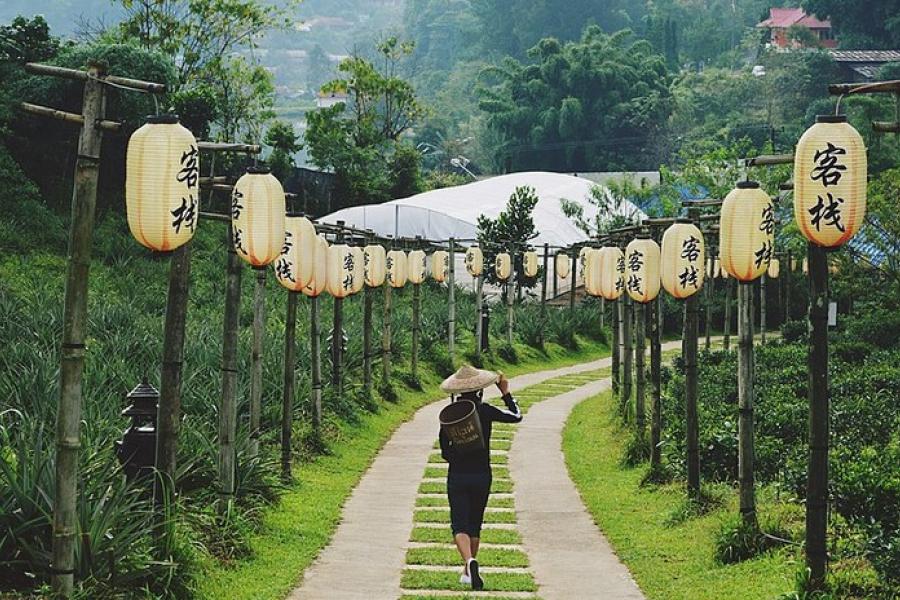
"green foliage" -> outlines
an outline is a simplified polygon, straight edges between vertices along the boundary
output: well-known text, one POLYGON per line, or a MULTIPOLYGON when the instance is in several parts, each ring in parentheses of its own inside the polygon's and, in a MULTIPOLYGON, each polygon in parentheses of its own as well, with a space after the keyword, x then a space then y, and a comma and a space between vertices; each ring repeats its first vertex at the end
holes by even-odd
POLYGON ((781 545, 771 536, 780 537, 785 534, 781 531, 769 531, 770 535, 766 536, 757 524, 745 521, 740 515, 731 515, 723 521, 714 541, 714 555, 717 562, 721 564, 731 564, 751 559, 767 551, 781 545))
POLYGON ((293 155, 300 150, 302 146, 299 142, 292 124, 286 121, 276 120, 270 125, 265 138, 265 143, 272 148, 268 161, 274 175, 283 181, 289 175, 290 171, 295 165, 293 155))
POLYGON ((487 126, 503 139, 496 152, 495 162, 509 170, 549 170, 565 172, 602 170, 635 169, 650 165, 654 146, 650 141, 664 125, 672 109, 668 74, 663 57, 655 54, 648 42, 635 40, 630 31, 624 30, 608 36, 598 26, 588 26, 579 41, 563 44, 552 38, 545 38, 529 50, 529 56, 536 64, 521 63, 511 58, 483 71, 480 108, 487 113, 487 126), (633 150, 626 154, 621 151, 625 145, 633 150), (608 142, 612 139, 618 140, 614 146, 608 142))
POLYGON ((51 36, 48 24, 43 16, 37 15, 30 20, 21 16, 14 18, 10 25, 0 26, 0 63, 9 61, 21 64, 44 61, 55 56, 59 49, 59 40, 51 36))
POLYGON ((308 124, 305 139, 313 164, 321 168, 333 169, 337 177, 339 207, 390 200, 396 192, 404 194, 422 190, 418 172, 419 157, 412 155, 415 151, 399 142, 401 136, 424 115, 424 108, 420 103, 411 84, 396 74, 402 61, 412 50, 412 46, 393 36, 377 46, 379 57, 385 64, 382 68, 358 53, 340 62, 338 69, 342 77, 326 83, 322 91, 348 94, 348 101, 307 113, 308 124))
POLYGON ((478 216, 478 243, 484 255, 484 280, 491 284, 499 284, 494 265, 498 254, 504 252, 511 253, 514 278, 521 286, 524 280, 529 287, 534 284, 534 278, 526 278, 522 261, 523 250, 530 248, 529 241, 537 235, 533 218, 533 212, 539 200, 534 189, 528 186, 516 187, 505 208, 493 219, 482 214, 478 216))
POLYGON ((850 0, 803 0, 802 5, 806 11, 824 19, 830 19, 842 48, 889 49, 896 48, 900 42, 900 26, 894 17, 900 10, 900 4, 895 0, 885 0, 873 3, 857 2, 850 0))
POLYGON ((648 436, 646 434, 640 435, 633 433, 626 441, 620 463, 623 467, 630 468, 635 467, 645 462, 649 459, 651 450, 648 436))
POLYGON ((807 321, 796 320, 794 321, 788 321, 783 324, 781 328, 782 340, 787 343, 803 342, 808 337, 808 328, 809 326, 807 321))
POLYGON ((514 346, 505 343, 496 348, 497 356, 504 361, 510 364, 518 364, 520 359, 514 346))

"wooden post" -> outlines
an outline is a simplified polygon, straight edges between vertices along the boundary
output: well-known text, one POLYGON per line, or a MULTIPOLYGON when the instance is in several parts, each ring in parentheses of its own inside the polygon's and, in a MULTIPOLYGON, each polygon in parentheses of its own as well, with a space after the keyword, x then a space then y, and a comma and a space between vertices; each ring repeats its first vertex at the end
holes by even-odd
POLYGON ((829 416, 828 363, 828 334, 829 277, 826 250, 809 242, 808 249, 809 300, 809 317, 810 327, 808 361, 809 435, 810 448, 807 483, 806 518, 806 560, 810 575, 810 590, 819 590, 824 588, 827 563, 826 536, 828 508, 827 500, 828 488, 829 416))
POLYGON ((698 294, 695 293, 684 300, 684 319, 682 345, 682 351, 685 373, 685 405, 686 427, 687 469, 687 490, 690 499, 699 500, 700 496, 699 428, 698 413, 698 377, 697 358, 699 309, 698 304, 698 294))
MULTIPOLYGON (((705 290, 705 349, 708 351, 711 347, 711 338, 712 320, 711 311, 712 299, 714 288, 714 278, 709 278, 708 284, 703 287, 707 288, 705 290)), ((710 258, 710 262, 714 259, 710 258)))
POLYGON ((549 246, 546 242, 544 245, 542 278, 541 291, 541 303, 542 317, 546 316, 547 289, 549 265, 549 246))
POLYGON ((281 459, 282 479, 286 482, 290 482, 292 478, 291 466, 292 458, 292 425, 294 397, 296 341, 296 329, 298 292, 289 291, 287 299, 287 311, 285 325, 285 337, 282 410, 281 437, 281 459))
POLYGON ((53 590, 60 596, 70 598, 74 589, 75 551, 77 542, 77 482, 79 478, 78 459, 80 447, 80 427, 82 416, 82 387, 87 327, 88 284, 102 141, 101 129, 95 125, 105 117, 105 87, 99 79, 105 74, 101 67, 95 64, 89 67, 83 93, 83 116, 85 125, 81 128, 75 169, 69 240, 60 362, 59 387, 60 393, 56 425, 56 464, 53 521, 53 537, 51 570, 53 590))
POLYGON ((637 434, 639 438, 643 440, 645 435, 645 420, 646 416, 645 401, 645 367, 646 333, 646 322, 647 304, 638 304, 634 307, 635 313, 635 341, 636 397, 635 405, 637 434))
POLYGON ((382 336, 382 381, 383 385, 388 385, 391 377, 391 348, 392 336, 391 332, 392 322, 392 286, 385 280, 384 287, 383 317, 382 336))
POLYGON ((413 284, 412 328, 412 337, 411 360, 410 370, 413 378, 417 378, 418 368, 418 358, 420 341, 421 317, 421 284, 413 284))
POLYGON ((571 260, 572 265, 571 269, 570 306, 570 313, 574 313, 575 306, 576 292, 578 256, 578 253, 573 248, 571 260))
MULTIPOLYGON (((452 362, 455 360, 455 330, 456 304, 455 293, 456 289, 455 280, 455 239, 451 237, 449 241, 448 260, 448 350, 452 362)), ((476 320, 480 319, 480 315, 476 315, 476 320)))
POLYGON ((373 298, 374 289, 365 284, 364 290, 363 325, 363 372, 364 394, 367 399, 371 399, 373 393, 372 354, 372 317, 374 296, 373 298))
POLYGON ((552 280, 552 296, 554 300, 558 297, 558 276, 556 270, 556 266, 555 255, 554 257, 553 264, 553 268, 554 274, 552 280))
POLYGON ((753 284, 741 282, 738 286, 738 394, 739 409, 738 432, 738 468, 740 513, 744 522, 755 529, 758 525, 756 515, 754 469, 754 395, 753 316, 753 284))
POLYGON ((766 296, 767 286, 767 278, 766 274, 763 274, 760 279, 760 321, 761 341, 762 345, 766 343, 767 329, 767 300, 766 296))
MULTIPOLYGON (((343 351, 343 298, 333 297, 333 317, 331 343, 331 351, 332 373, 331 382, 335 393, 338 398, 343 398, 343 375, 342 371, 343 351)), ((343 243, 343 234, 340 230, 335 237, 335 244, 339 244, 343 243)), ((337 221, 338 227, 343 228, 344 221, 337 221)))
MULTIPOLYGON (((514 295, 515 288, 514 279, 516 269, 512 268, 509 277, 505 283, 506 289, 507 317, 507 345, 512 347, 514 338, 514 295)), ((510 247, 508 251, 511 257, 515 257, 515 253, 514 248, 510 247)))
POLYGON ((238 336, 241 295, 242 261, 237 255, 233 243, 233 229, 229 225, 227 236, 226 280, 224 306, 222 353, 222 395, 219 410, 218 436, 219 440, 219 478, 221 485, 219 496, 219 513, 224 514, 228 512, 234 499, 235 482, 237 414, 238 336))
POLYGON ((621 391, 620 338, 620 311, 622 299, 614 300, 611 308, 612 322, 611 368, 612 374, 612 391, 614 396, 619 400, 621 391))
POLYGON ((483 334, 483 323, 482 319, 483 303, 483 274, 476 277, 476 308, 475 353, 479 360, 480 360, 482 352, 481 341, 483 334))
POLYGON ((159 475, 155 487, 155 496, 158 504, 169 504, 170 498, 163 498, 173 487, 175 474, 177 443, 179 434, 181 417, 181 398, 183 354, 191 262, 191 245, 189 241, 177 249, 171 254, 162 357, 160 396, 157 414, 157 432, 156 467, 159 475))
POLYGON ((249 452, 251 456, 257 456, 259 449, 259 441, 261 429, 263 354, 265 331, 265 297, 266 277, 267 273, 265 268, 255 268, 256 280, 253 309, 251 366, 249 432, 250 444, 249 452))
POLYGON ((791 319, 790 308, 790 279, 792 275, 791 269, 792 267, 791 263, 792 259, 789 255, 787 255, 785 268, 781 271, 782 285, 784 289, 783 293, 784 297, 783 306, 783 313, 782 324, 783 324, 791 319))
POLYGON ((630 298, 623 294, 623 317, 621 331, 621 341, 623 354, 622 359, 622 368, 623 372, 622 383, 622 398, 620 403, 622 414, 626 421, 630 420, 631 400, 633 386, 634 340, 633 320, 634 316, 633 304, 630 298))
POLYGON ((731 325, 731 308, 734 289, 734 279, 729 276, 725 283, 726 285, 725 305, 724 322, 724 335, 723 346, 726 351, 730 349, 731 325))
POLYGON ((310 344, 311 366, 311 389, 313 416, 313 425, 316 438, 320 439, 323 416, 322 407, 322 386, 321 363, 319 309, 319 296, 310 297, 310 344))
POLYGON ((651 454, 650 458, 651 468, 658 468, 661 464, 661 350, 659 316, 661 299, 658 297, 650 303, 650 368, 652 396, 651 417, 651 454))

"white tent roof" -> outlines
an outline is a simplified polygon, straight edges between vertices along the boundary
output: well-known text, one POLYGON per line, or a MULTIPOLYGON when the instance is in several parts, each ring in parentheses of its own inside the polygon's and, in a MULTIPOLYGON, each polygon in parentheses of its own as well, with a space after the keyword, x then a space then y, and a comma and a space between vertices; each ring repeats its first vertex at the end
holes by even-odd
MULTIPOLYGON (((585 234, 562 211, 561 200, 565 199, 582 205, 585 220, 592 224, 599 208, 588 202, 591 188, 597 185, 593 181, 569 175, 549 172, 523 172, 494 177, 459 186, 435 190, 381 204, 363 205, 340 210, 324 217, 319 220, 330 224, 341 220, 348 226, 372 230, 379 236, 421 237, 432 240, 471 239, 477 238, 477 219, 480 214, 494 219, 504 210, 509 199, 518 186, 532 186, 540 199, 532 215, 538 236, 531 242, 535 245, 567 246, 586 239, 585 234)), ((618 209, 624 214, 640 218, 647 217, 636 207, 627 201, 618 209)))

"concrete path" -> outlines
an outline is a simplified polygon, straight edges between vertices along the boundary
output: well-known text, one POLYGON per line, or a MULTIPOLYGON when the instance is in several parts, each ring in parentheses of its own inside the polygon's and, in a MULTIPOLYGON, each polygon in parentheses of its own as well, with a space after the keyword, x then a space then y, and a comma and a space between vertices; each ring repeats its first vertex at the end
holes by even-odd
MULTIPOLYGON (((609 380, 594 382, 535 405, 514 442, 510 455, 510 473, 516 485, 516 507, 521 517, 523 539, 533 564, 541 598, 643 598, 629 576, 589 517, 566 470, 561 449, 561 431, 570 410, 578 402, 604 389, 609 380)), ((330 543, 307 570, 299 586, 287 600, 394 600, 401 595, 400 576, 404 568, 419 483, 438 432, 438 414, 446 399, 421 408, 412 419, 398 428, 351 494, 343 510, 342 519, 330 543)), ((511 379, 512 392, 557 377, 609 367, 609 357, 564 368, 532 373, 511 379)), ((680 342, 665 343, 664 350, 678 347, 680 342)), ((496 387, 485 395, 497 397, 496 387)), ((516 594, 498 594, 510 598, 516 594)))

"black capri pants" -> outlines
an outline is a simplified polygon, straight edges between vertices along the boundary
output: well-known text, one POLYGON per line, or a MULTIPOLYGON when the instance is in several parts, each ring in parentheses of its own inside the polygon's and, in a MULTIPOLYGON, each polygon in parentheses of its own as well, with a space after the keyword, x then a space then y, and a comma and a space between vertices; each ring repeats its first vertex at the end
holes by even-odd
POLYGON ((486 506, 489 497, 493 474, 489 471, 480 473, 449 473, 447 483, 447 490, 450 507, 451 525, 453 535, 464 533, 479 539, 486 506))

